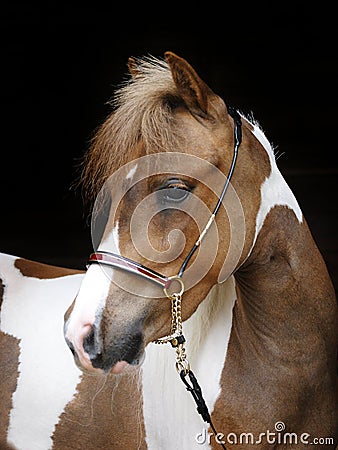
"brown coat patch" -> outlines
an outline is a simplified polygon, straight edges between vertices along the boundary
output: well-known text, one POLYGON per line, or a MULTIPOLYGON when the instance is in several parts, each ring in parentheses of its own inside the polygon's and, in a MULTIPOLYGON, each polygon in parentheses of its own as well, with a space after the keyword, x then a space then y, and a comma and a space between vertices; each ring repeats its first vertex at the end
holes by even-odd
POLYGON ((55 266, 49 265, 20 258, 15 261, 15 266, 24 276, 28 277, 32 277, 42 279, 50 279, 55 278, 82 273, 85 273, 83 271, 55 266))
MULTIPOLYGON (((256 438, 263 432, 274 429, 274 424, 280 420, 286 425, 286 432, 294 432, 300 437, 302 433, 310 433, 312 437, 331 437, 337 439, 337 393, 335 367, 335 356, 337 345, 337 309, 334 291, 322 258, 312 238, 305 221, 299 223, 293 212, 285 206, 275 206, 267 216, 250 257, 235 275, 238 300, 234 308, 233 325, 221 381, 222 393, 216 403, 213 414, 216 429, 225 434, 234 433, 238 436, 242 433, 253 433, 256 438)), ((315 447, 298 442, 293 448, 298 450, 315 447)), ((265 448, 263 439, 262 445, 256 445, 256 449, 265 448)), ((329 445, 320 448, 334 448, 329 445)))
POLYGON ((101 450, 117 450, 146 449, 145 439, 145 433, 142 414, 142 407, 141 386, 138 370, 121 376, 111 375, 98 377, 83 375, 82 379, 77 388, 77 393, 73 401, 69 403, 61 416, 53 437, 53 450, 63 450, 67 449, 78 450, 90 449, 101 450))
POLYGON ((19 346, 19 340, 14 337, 0 331, 0 366, 1 370, 0 383, 0 406, 1 410, 0 419, 0 446, 1 450, 12 448, 5 444, 8 430, 10 412, 12 408, 12 396, 16 389, 17 385, 17 380, 19 373, 18 369, 20 349, 19 346))

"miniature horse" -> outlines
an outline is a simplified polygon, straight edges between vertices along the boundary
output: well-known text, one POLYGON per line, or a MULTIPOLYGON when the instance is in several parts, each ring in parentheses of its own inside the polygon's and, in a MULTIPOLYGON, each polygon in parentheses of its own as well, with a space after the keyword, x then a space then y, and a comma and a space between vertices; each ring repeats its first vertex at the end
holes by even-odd
POLYGON ((334 290, 325 265, 295 198, 277 168, 272 148, 258 125, 242 117, 242 137, 230 185, 217 215, 210 216, 222 192, 222 184, 211 187, 211 179, 229 178, 236 138, 236 115, 202 80, 187 61, 168 51, 164 61, 149 59, 130 61, 131 80, 117 92, 115 110, 102 126, 86 159, 84 181, 87 191, 98 194, 102 187, 111 192, 111 210, 98 251, 87 271, 76 299, 66 315, 65 336, 79 367, 91 374, 133 374, 139 387, 121 403, 113 401, 116 432, 110 446, 117 449, 138 448, 165 449, 220 448, 217 439, 203 430, 203 422, 196 412, 192 399, 175 372, 174 350, 155 342, 171 333, 176 315, 171 312, 172 305, 160 289, 145 278, 144 273, 164 284, 173 276, 186 286, 180 312, 186 344, 186 354, 200 384, 216 430, 223 436, 227 448, 251 448, 254 440, 255 448, 315 448, 317 438, 330 438, 321 442, 321 448, 333 448, 337 430, 336 352, 337 346, 337 309, 334 290), (202 243, 189 262, 189 269, 183 273, 190 251, 202 243), (114 172, 120 175, 109 184, 109 178, 114 172), (268 431, 275 433, 275 441, 267 437, 268 431), (142 215, 137 207, 144 204, 142 215), (145 228, 140 217, 148 221, 145 228), (134 434, 139 426, 143 432, 134 434), (198 222, 199 209, 203 218, 198 222), (138 416, 133 422, 136 409, 138 416))
MULTIPOLYGON (((4 362, 6 381, 3 397, 9 414, 2 420, 1 437, 5 448, 28 449, 150 449, 157 450, 239 448, 277 449, 334 448, 337 444, 337 386, 336 381, 337 307, 332 283, 297 202, 277 168, 272 148, 257 124, 240 116, 211 90, 184 59, 168 51, 164 61, 155 59, 129 60, 131 80, 117 92, 115 110, 101 127, 85 160, 83 183, 87 192, 97 199, 93 217, 105 216, 106 226, 98 247, 94 221, 95 252, 85 275, 59 273, 58 283, 43 284, 51 293, 59 283, 65 299, 55 304, 54 319, 59 320, 61 307, 79 290, 74 301, 65 314, 64 334, 78 367, 69 367, 62 345, 42 342, 49 330, 31 330, 24 336, 15 330, 15 310, 6 315, 10 293, 20 296, 20 283, 9 292, 13 280, 3 275, 5 312, 1 317, 4 334, 4 362), (39 367, 54 359, 53 348, 59 348, 54 360, 64 365, 60 372, 53 366, 55 392, 49 382, 41 385, 41 395, 48 393, 34 405, 35 395, 21 388, 21 404, 18 392, 27 366, 34 378, 43 381, 48 371, 39 372, 39 367), (194 371, 214 427, 209 427, 197 412, 195 403, 176 370, 179 349, 184 372, 194 371), (45 355, 25 365, 22 356, 32 338, 35 353, 25 352, 32 357, 42 347, 45 355), (185 341, 175 346, 171 335, 181 327, 185 341), (50 410, 47 428, 39 408, 50 410), (66 286, 67 280, 76 280, 76 284, 66 286)), ((38 311, 43 305, 39 300, 40 288, 29 293, 37 298, 38 311)), ((36 313, 34 324, 46 319, 46 315, 36 313)), ((55 328, 50 328, 50 336, 59 335, 55 328)))

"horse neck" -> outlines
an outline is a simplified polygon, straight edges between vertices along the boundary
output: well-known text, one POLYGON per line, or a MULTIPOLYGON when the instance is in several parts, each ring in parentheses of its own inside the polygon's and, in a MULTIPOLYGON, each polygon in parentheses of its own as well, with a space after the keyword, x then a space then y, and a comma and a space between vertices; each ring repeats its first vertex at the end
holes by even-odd
MULTIPOLYGON (((308 354, 310 348, 313 355, 322 352, 323 341, 332 340, 334 333, 336 311, 334 290, 324 262, 305 221, 299 221, 293 210, 286 206, 279 205, 272 208, 266 216, 249 258, 235 275, 237 287, 238 299, 234 322, 235 327, 241 335, 246 334, 245 345, 251 345, 254 353, 255 343, 259 342, 259 347, 262 353, 290 361, 296 361, 308 354), (325 327, 321 327, 320 323, 325 323, 325 327)), ((333 342, 329 345, 334 348, 333 342)))
MULTIPOLYGON (((189 319, 184 322, 184 331, 187 341, 187 349, 191 363, 195 366, 200 364, 201 356, 201 352, 210 353, 211 355, 216 351, 220 351, 219 359, 223 360, 226 352, 232 324, 232 312, 236 297, 234 276, 232 276, 222 284, 217 284, 213 286, 206 297, 200 304, 196 311, 189 319)), ((204 358, 208 357, 205 354, 204 358)))

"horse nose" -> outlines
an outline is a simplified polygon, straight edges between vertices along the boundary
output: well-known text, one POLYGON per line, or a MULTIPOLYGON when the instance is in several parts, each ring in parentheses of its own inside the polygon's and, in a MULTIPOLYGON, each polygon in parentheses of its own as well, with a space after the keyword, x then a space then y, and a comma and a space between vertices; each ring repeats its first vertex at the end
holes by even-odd
POLYGON ((100 355, 97 346, 94 327, 90 324, 85 324, 73 331, 71 326, 70 328, 65 325, 65 339, 68 346, 72 352, 78 364, 80 362, 80 366, 88 370, 93 370, 93 366, 92 361, 94 361, 98 358, 99 360, 100 355))
POLYGON ((65 340, 67 344, 73 355, 74 357, 75 355, 75 350, 73 345, 71 341, 66 337, 65 336, 65 340))
POLYGON ((83 343, 83 347, 86 353, 87 353, 90 355, 92 354, 95 346, 95 341, 93 327, 85 337, 84 336, 83 343))
POLYGON ((91 327, 91 328, 85 336, 84 335, 83 342, 83 348, 86 353, 87 353, 91 360, 94 360, 101 355, 98 347, 97 340, 95 337, 95 331, 94 327, 91 327))

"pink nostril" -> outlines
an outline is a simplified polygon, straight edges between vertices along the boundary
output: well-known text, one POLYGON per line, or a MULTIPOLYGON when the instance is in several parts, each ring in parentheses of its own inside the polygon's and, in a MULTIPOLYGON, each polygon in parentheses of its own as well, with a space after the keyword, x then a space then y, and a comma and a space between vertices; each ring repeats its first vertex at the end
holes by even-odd
POLYGON ((90 334, 94 334, 92 332, 92 326, 89 324, 85 324, 87 325, 82 326, 80 330, 76 333, 74 337, 75 339, 74 345, 76 350, 82 352, 80 353, 84 352, 84 344, 87 338, 90 334))
POLYGON ((79 332, 79 336, 83 339, 92 331, 92 326, 91 324, 87 324, 83 326, 80 333, 79 332))
POLYGON ((72 326, 68 327, 66 334, 66 340, 68 344, 71 349, 76 355, 82 367, 89 370, 93 369, 91 362, 90 356, 93 355, 94 349, 94 334, 92 325, 87 323, 88 324, 77 326, 78 327, 72 326))
POLYGON ((88 354, 90 358, 95 358, 97 352, 95 342, 95 336, 93 327, 92 326, 83 339, 83 347, 84 351, 88 354))

